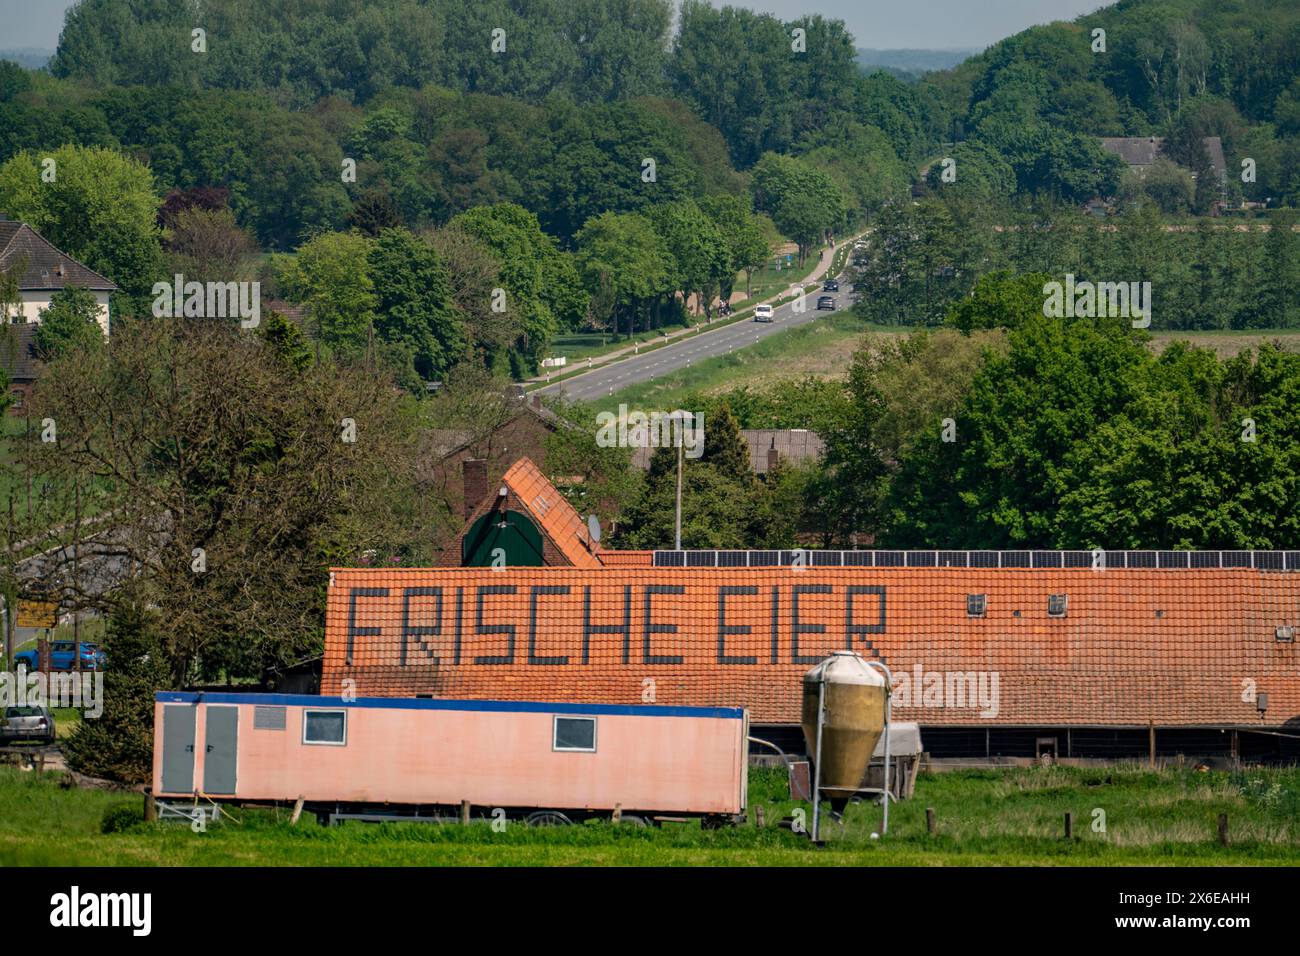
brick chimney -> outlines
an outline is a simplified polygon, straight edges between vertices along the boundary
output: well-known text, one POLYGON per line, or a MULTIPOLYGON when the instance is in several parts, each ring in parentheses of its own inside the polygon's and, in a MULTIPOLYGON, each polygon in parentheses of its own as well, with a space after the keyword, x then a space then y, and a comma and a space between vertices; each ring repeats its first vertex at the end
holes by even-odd
POLYGON ((767 450, 766 457, 766 471, 769 473, 776 469, 780 458, 780 453, 775 447, 771 447, 767 450))
POLYGON ((488 492, 487 469, 487 459, 467 459, 462 462, 464 505, 464 517, 468 518, 481 502, 488 492))

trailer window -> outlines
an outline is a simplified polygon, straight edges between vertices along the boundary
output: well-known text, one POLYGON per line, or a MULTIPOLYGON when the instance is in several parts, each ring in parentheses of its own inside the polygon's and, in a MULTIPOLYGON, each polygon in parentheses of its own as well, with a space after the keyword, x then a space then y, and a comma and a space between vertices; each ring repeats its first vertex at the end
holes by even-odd
POLYGON ((553 751, 596 752, 596 719, 592 717, 565 717, 555 716, 553 727, 553 751))
POLYGON ((303 744, 346 746, 346 710, 305 710, 303 720, 303 744))

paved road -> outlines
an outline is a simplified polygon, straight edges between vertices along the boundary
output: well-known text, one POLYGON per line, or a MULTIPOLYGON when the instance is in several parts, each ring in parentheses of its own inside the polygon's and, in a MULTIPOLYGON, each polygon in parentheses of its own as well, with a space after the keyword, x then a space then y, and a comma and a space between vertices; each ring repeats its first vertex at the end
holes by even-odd
POLYGON ((639 355, 633 356, 538 390, 543 395, 561 394, 568 399, 590 401, 611 395, 626 387, 659 378, 695 363, 753 345, 762 338, 831 315, 831 310, 817 310, 817 298, 823 294, 832 294, 838 311, 851 306, 849 284, 841 281, 838 293, 822 293, 822 282, 806 285, 805 310, 801 313, 794 312, 794 302, 775 308, 773 322, 739 321, 711 332, 705 332, 639 355))

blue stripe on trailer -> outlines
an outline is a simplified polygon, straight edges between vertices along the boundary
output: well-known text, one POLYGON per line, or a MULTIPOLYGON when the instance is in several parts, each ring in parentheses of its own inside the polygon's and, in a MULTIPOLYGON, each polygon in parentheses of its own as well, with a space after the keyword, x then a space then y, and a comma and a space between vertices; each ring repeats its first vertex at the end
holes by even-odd
POLYGON ((649 705, 625 705, 436 699, 416 698, 360 698, 353 700, 312 695, 215 693, 158 691, 155 695, 156 702, 169 703, 259 704, 261 705, 355 708, 451 710, 460 711, 549 713, 553 714, 694 717, 726 719, 743 719, 744 709, 649 705))

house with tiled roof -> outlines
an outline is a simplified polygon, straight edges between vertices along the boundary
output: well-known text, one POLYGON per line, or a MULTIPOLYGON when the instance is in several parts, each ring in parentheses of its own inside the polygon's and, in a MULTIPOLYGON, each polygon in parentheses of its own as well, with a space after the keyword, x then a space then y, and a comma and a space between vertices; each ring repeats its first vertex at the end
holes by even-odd
POLYGON ((895 676, 895 719, 919 723, 932 755, 962 757, 1075 758, 1190 754, 1285 760, 1300 756, 1300 552, 1105 552, 1100 563, 1093 552, 727 551, 620 552, 601 549, 580 517, 530 461, 519 461, 468 516, 457 557, 429 569, 334 568, 327 600, 322 694, 337 694, 347 684, 365 696, 408 696, 747 708, 761 736, 799 746, 801 676, 835 650, 850 649, 885 664, 895 676))
POLYGON ((599 543, 592 539, 587 523, 531 460, 523 457, 507 470, 496 487, 488 486, 488 460, 468 459, 465 463, 465 497, 467 508, 464 524, 454 546, 446 550, 440 563, 443 567, 544 567, 602 568, 599 543))
POLYGON ((114 283, 59 250, 29 226, 0 216, 0 273, 17 273, 17 302, 0 304, 0 364, 9 380, 10 415, 22 415, 41 370, 41 364, 34 347, 34 331, 55 293, 67 287, 83 287, 94 294, 98 309, 97 319, 106 336, 110 328, 109 296, 117 289, 114 283))
MULTIPOLYGON (((1142 175, 1159 159, 1165 156, 1164 149, 1165 141, 1164 137, 1104 137, 1099 140, 1102 149, 1120 158, 1135 173, 1142 175)), ((1222 182, 1226 179, 1227 171, 1226 160, 1221 137, 1211 136, 1203 138, 1202 143, 1215 178, 1222 182)))
MULTIPOLYGON (((825 452, 825 442, 817 433, 806 429, 742 429, 741 435, 749 450, 750 466, 757 476, 764 476, 780 462, 787 465, 793 465, 820 460, 825 452)), ((648 470, 656 448, 645 445, 633 450, 632 463, 642 470, 648 470)))
POLYGON ((10 395, 9 414, 13 416, 23 416, 33 388, 41 373, 42 363, 35 349, 35 333, 38 323, 0 323, 0 368, 4 369, 7 376, 10 395))
POLYGON ((98 306, 98 321, 105 335, 110 333, 109 297, 118 288, 114 283, 61 251, 28 225, 0 217, 0 273, 17 269, 19 301, 2 319, 7 322, 22 323, 39 323, 41 311, 48 308, 53 294, 68 287, 80 287, 93 292, 98 306))

